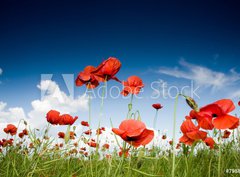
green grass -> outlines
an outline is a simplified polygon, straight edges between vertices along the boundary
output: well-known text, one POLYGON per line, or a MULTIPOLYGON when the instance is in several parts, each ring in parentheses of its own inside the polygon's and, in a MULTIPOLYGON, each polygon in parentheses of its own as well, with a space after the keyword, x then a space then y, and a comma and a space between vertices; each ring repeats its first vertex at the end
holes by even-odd
MULTIPOLYGON (((0 176, 5 177, 13 177, 18 176, 22 177, 33 176, 49 177, 72 176, 82 176, 105 177, 111 177, 115 176, 119 177, 161 176, 167 177, 171 175, 172 161, 172 157, 171 153, 166 153, 166 155, 160 155, 157 157, 153 155, 162 150, 158 148, 154 148, 154 152, 142 155, 137 155, 137 153, 131 153, 131 156, 127 158, 122 158, 118 156, 116 152, 112 154, 112 158, 108 159, 104 158, 100 159, 94 154, 91 159, 81 156, 77 157, 74 155, 65 155, 61 152, 54 150, 37 151, 33 150, 31 154, 23 155, 23 150, 19 149, 15 147, 7 147, 9 148, 6 154, 1 154, 0 159, 0 176)), ((203 148, 205 149, 199 150, 195 153, 186 153, 186 155, 180 151, 176 157, 176 166, 175 175, 181 177, 211 177, 218 176, 218 150, 210 150, 207 148, 203 148)), ((221 164, 221 176, 239 176, 240 174, 226 173, 227 169, 240 169, 240 153, 237 149, 235 143, 228 143, 223 145, 222 149, 221 164)))

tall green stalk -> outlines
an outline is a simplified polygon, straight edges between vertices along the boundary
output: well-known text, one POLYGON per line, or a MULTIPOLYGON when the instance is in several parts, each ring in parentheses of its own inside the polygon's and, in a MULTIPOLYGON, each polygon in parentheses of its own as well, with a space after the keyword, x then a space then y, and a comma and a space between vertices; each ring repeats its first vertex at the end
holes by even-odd
POLYGON ((104 101, 105 93, 107 85, 107 75, 104 81, 104 85, 102 93, 101 103, 100 108, 100 113, 98 126, 97 131, 97 142, 96 153, 98 153, 98 152, 99 146, 98 148, 99 142, 99 131, 98 133, 101 124, 101 120, 103 116, 103 111, 104 101))
POLYGON ((172 170, 171 174, 173 174, 170 176, 175 177, 175 142, 176 126, 176 114, 178 101, 179 95, 178 93, 175 99, 174 108, 173 126, 173 133, 172 148, 173 159, 172 162, 172 170))
POLYGON ((218 177, 221 177, 221 150, 222 152, 221 147, 222 142, 220 141, 222 141, 221 136, 221 130, 219 130, 219 151, 218 164, 218 177))
POLYGON ((129 102, 128 107, 127 120, 131 114, 132 108, 133 97, 134 95, 132 93, 130 103, 129 102))
POLYGON ((157 108, 155 115, 153 123, 153 128, 155 131, 156 127, 157 120, 158 114, 158 110, 157 108))

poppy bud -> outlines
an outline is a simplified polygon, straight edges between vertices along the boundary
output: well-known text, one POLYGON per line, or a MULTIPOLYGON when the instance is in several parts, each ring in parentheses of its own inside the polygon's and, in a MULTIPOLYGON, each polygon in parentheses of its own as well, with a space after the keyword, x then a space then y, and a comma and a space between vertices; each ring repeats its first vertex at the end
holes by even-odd
POLYGON ((132 104, 128 104, 128 109, 131 110, 132 110, 132 104))
POLYGON ((28 126, 27 125, 27 123, 24 119, 24 125, 28 126))
POLYGON ((188 96, 185 96, 186 101, 189 106, 194 110, 198 112, 199 110, 198 111, 198 106, 194 99, 188 96))

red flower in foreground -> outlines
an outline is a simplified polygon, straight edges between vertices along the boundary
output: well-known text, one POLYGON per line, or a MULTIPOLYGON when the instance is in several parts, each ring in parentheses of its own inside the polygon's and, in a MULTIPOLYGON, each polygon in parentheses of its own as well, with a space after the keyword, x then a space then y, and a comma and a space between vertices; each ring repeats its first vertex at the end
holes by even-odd
POLYGON ((152 104, 152 107, 156 109, 157 110, 161 109, 163 106, 161 104, 157 103, 156 104, 152 104))
POLYGON ((240 106, 240 100, 238 103, 238 106, 240 106))
POLYGON ((86 121, 81 121, 81 125, 84 126, 85 126, 89 127, 89 123, 86 121))
POLYGON ((190 112, 190 116, 187 117, 189 118, 193 118, 197 119, 198 122, 200 127, 207 130, 212 130, 214 127, 218 129, 234 129, 238 127, 239 125, 239 118, 232 116, 227 113, 229 113, 235 109, 235 107, 232 101, 228 99, 222 99, 206 106, 200 108, 199 112, 193 110, 190 112))
POLYGON ((4 132, 8 134, 10 133, 12 136, 16 134, 17 132, 17 127, 16 126, 12 124, 8 124, 6 128, 4 128, 4 132))
POLYGON ((75 79, 76 86, 81 86, 86 85, 87 88, 92 89, 96 88, 99 84, 98 80, 97 79, 93 73, 96 69, 94 66, 88 66, 86 67, 85 67, 83 71, 79 73, 79 74, 76 80, 75 79))
POLYGON ((116 134, 120 136, 123 140, 135 147, 137 147, 141 145, 146 145, 150 142, 151 142, 154 136, 154 131, 152 130, 148 130, 143 122, 142 122, 138 120, 128 119, 129 120, 125 120, 120 124, 119 129, 117 128, 113 128, 112 131, 116 134))
POLYGON ((183 134, 183 136, 178 140, 181 142, 187 145, 192 145, 194 141, 202 139, 203 140, 207 137, 207 133, 203 131, 201 131, 200 132, 199 127, 195 126, 193 122, 190 120, 186 120, 182 123, 181 128, 181 130, 183 134))
POLYGON ((59 125, 72 125, 78 118, 76 115, 74 118, 70 115, 68 114, 64 114, 60 116, 60 120, 59 125))
POLYGON ((127 96, 129 94, 135 94, 135 95, 139 94, 139 93, 142 87, 143 89, 144 85, 142 81, 142 79, 137 76, 131 76, 126 80, 128 81, 123 81, 122 83, 124 87, 123 91, 121 93, 122 95, 127 96))
POLYGON ((54 125, 57 125, 59 123, 60 119, 60 112, 59 112, 55 110, 51 110, 47 113, 46 117, 48 122, 54 125))
POLYGON ((214 142, 213 138, 209 137, 207 137, 204 141, 206 145, 210 147, 210 149, 214 149, 215 141, 214 142))
POLYGON ((113 57, 109 57, 108 59, 103 61, 96 69, 93 73, 95 74, 95 77, 97 77, 97 80, 103 82, 103 81, 107 81, 111 79, 115 80, 119 82, 120 82, 118 78, 115 76, 120 69, 121 67, 121 63, 118 59, 113 57))

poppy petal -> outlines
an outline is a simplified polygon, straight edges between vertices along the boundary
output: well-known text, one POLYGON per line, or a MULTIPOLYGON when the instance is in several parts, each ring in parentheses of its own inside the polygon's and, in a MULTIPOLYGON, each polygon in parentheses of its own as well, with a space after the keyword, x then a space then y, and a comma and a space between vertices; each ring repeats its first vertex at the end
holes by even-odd
POLYGON ((205 115, 213 116, 211 115, 215 114, 219 116, 224 114, 222 109, 216 104, 210 104, 201 108, 199 113, 201 114, 202 113, 205 115))
POLYGON ((112 128, 112 131, 116 134, 120 136, 123 134, 124 134, 125 131, 122 130, 117 128, 112 128))
POLYGON ((191 144, 195 141, 191 139, 185 135, 183 135, 179 140, 179 142, 183 143, 187 145, 193 145, 191 144))
POLYGON ((212 117, 207 116, 203 117, 198 116, 198 120, 197 118, 200 127, 206 130, 212 130, 214 127, 212 123, 212 117))
POLYGON ((225 114, 226 114, 234 110, 235 108, 233 101, 229 99, 221 99, 223 100, 219 100, 214 103, 215 104, 217 104, 222 110, 225 114))
POLYGON ((222 115, 224 116, 220 116, 214 119, 213 122, 214 127, 218 129, 226 129, 231 128, 239 122, 239 119, 236 117, 229 115, 222 115))
POLYGON ((140 121, 131 119, 129 120, 125 120, 120 124, 119 129, 124 130, 122 131, 127 131, 127 136, 129 137, 133 137, 138 136, 143 132, 146 127, 144 123, 140 121))
POLYGON ((138 138, 138 140, 132 142, 132 145, 135 147, 139 147, 137 146, 144 145, 142 146, 146 145, 151 142, 154 136, 154 131, 152 130, 145 129, 142 133, 138 138))
POLYGON ((194 132, 189 132, 185 134, 191 139, 196 140, 202 139, 203 141, 207 136, 207 132, 201 131, 192 131, 194 132))
POLYGON ((182 124, 180 128, 181 128, 182 133, 186 133, 191 131, 198 130, 198 129, 194 124, 191 119, 186 119, 188 120, 185 120, 182 124))

